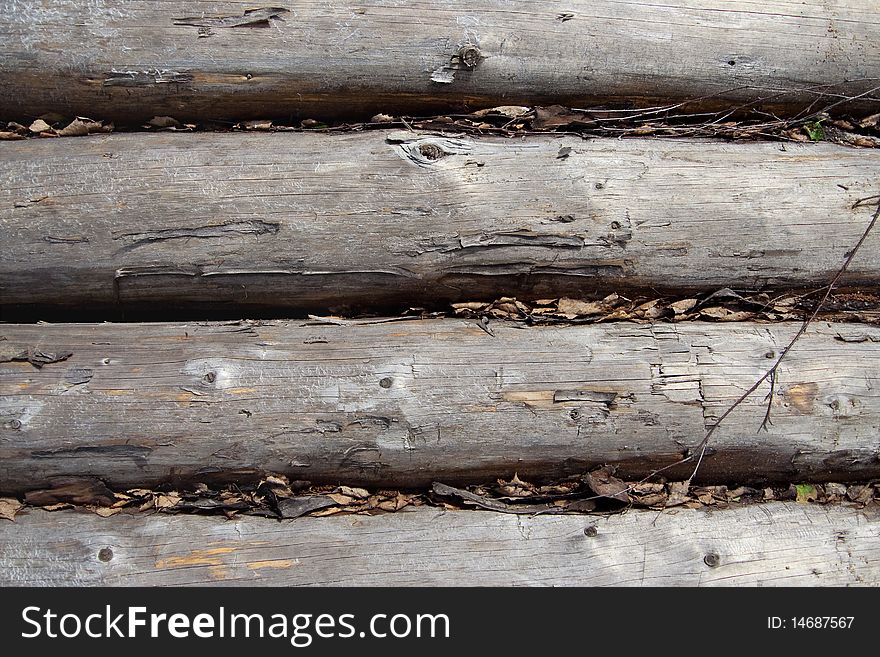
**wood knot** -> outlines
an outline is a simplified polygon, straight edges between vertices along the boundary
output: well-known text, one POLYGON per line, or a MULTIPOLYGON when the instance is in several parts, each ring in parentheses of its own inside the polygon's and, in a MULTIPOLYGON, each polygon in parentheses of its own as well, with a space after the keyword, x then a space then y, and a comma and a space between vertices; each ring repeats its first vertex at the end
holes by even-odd
POLYGON ((428 160, 436 160, 446 155, 443 149, 438 145, 431 143, 424 143, 419 145, 418 150, 428 160))
POLYGON ((459 49, 458 56, 459 62, 467 68, 473 68, 477 66, 483 58, 482 54, 479 48, 472 44, 465 44, 459 49))

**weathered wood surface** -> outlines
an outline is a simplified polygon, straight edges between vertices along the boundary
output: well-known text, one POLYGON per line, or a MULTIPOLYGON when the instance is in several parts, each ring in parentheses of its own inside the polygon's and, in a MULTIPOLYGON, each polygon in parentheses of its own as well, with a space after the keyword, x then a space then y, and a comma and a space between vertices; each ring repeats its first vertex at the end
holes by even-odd
POLYGON ((644 107, 696 98, 689 111, 751 104, 775 111, 817 110, 851 96, 867 94, 847 109, 876 111, 880 73, 880 21, 875 0, 746 1, 688 0, 665 4, 606 0, 506 2, 502 0, 451 0, 440 3, 389 3, 383 0, 277 3, 283 11, 261 11, 262 27, 238 25, 253 2, 123 2, 116 0, 72 3, 61 0, 4 0, 0 5, 0 118, 32 118, 49 111, 123 120, 143 120, 155 115, 218 119, 368 116, 377 111, 424 113, 507 104, 564 104, 580 106, 605 102, 644 107), (462 47, 478 48, 465 56, 473 68, 459 62, 462 47))
MULTIPOLYGON (((679 460, 735 398, 761 375, 798 328, 798 324, 620 324, 525 329, 498 322, 490 324, 494 337, 469 320, 443 319, 354 326, 302 325, 296 321, 249 324, 7 325, 0 327, 3 362, 0 366, 0 494, 47 487, 53 477, 91 475, 119 488, 255 477, 265 470, 315 482, 419 487, 434 482, 483 482, 501 476, 558 477, 607 463, 617 464, 621 477, 637 477, 679 460), (32 354, 71 354, 65 361, 37 366, 8 360, 29 349, 32 354)), ((698 475, 711 483, 816 480, 861 480, 880 476, 880 407, 876 391, 880 370, 880 327, 820 323, 803 337, 781 367, 772 401, 772 424, 760 431, 768 386, 763 387, 718 429, 698 475)), ((687 463, 666 474, 686 478, 694 466, 687 463)))
POLYGON ((31 511, 16 517, 15 523, 0 520, 0 584, 16 586, 290 585, 413 586, 715 586, 880 585, 880 524, 876 506, 860 510, 848 507, 771 503, 710 512, 699 510, 642 511, 607 517, 514 516, 478 511, 447 512, 427 507, 388 515, 305 518, 283 523, 253 517, 232 519, 152 515, 101 517, 72 511, 31 511), (597 536, 585 536, 584 527, 595 524, 597 536))
MULTIPOLYGON (((876 194, 880 153, 828 145, 730 144, 700 141, 533 138, 522 140, 448 138, 394 131, 342 135, 140 134, 5 143, 0 171, 0 228, 6 245, 0 264, 0 299, 7 309, 90 309, 109 314, 114 309, 160 311, 169 319, 211 310, 235 317, 278 307, 308 309, 413 305, 516 295, 525 298, 604 294, 614 291, 705 291, 727 286, 749 289, 823 286, 829 281, 870 220, 871 207, 851 207, 856 200, 876 194)), ((871 235, 852 266, 848 283, 875 284, 880 280, 880 235, 871 235)))

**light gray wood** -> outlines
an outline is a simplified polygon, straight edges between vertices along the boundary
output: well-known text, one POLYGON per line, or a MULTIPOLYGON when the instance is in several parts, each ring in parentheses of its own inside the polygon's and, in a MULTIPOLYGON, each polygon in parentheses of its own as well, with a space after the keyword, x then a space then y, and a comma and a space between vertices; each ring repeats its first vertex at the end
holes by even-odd
MULTIPOLYGON (((538 137, 522 140, 451 138, 392 131, 329 136, 312 134, 129 134, 7 143, 2 146, 4 166, 0 167, 0 229, 7 245, 0 263, 0 301, 38 314, 42 309, 96 310, 103 319, 116 309, 175 319, 211 310, 233 318, 274 308, 313 309, 418 305, 516 295, 528 299, 641 291, 651 294, 737 288, 823 287, 832 277, 869 222, 872 207, 851 205, 877 193, 880 152, 828 145, 596 139, 538 137)), ((870 235, 844 282, 876 285, 880 279, 880 234, 870 235)))
MULTIPOLYGON (((498 477, 554 478, 608 463, 619 465, 619 476, 632 479, 674 462, 701 440, 707 427, 773 363, 772 359, 797 331, 798 324, 619 324, 525 329, 498 322, 490 323, 494 338, 472 321, 445 319, 348 326, 271 322, 264 325, 190 324, 0 325, 4 361, 28 349, 45 353, 73 352, 66 360, 37 367, 27 362, 0 362, 0 494, 47 487, 52 477, 94 475, 116 489, 258 476, 265 470, 315 482, 423 487, 433 482, 486 482, 498 477)), ((772 401, 772 424, 760 431, 769 386, 764 386, 718 428, 698 477, 710 483, 813 480, 856 481, 880 476, 880 402, 880 328, 863 325, 816 323, 782 364, 772 401)), ((694 466, 688 463, 665 474, 686 478, 694 466)))
POLYGON ((715 511, 677 509, 664 512, 642 511, 607 517, 561 516, 516 516, 476 511, 447 512, 427 507, 371 517, 355 515, 300 519, 285 523, 252 517, 232 519, 152 515, 100 517, 76 511, 47 512, 34 510, 17 516, 15 523, 0 520, 0 584, 21 586, 296 585, 395 586, 868 586, 880 586, 880 524, 876 505, 866 508, 770 503, 715 511), (583 528, 595 524, 598 535, 586 537, 583 528), (709 554, 719 557, 714 568, 705 563, 709 554))
POLYGON ((673 3, 573 0, 559 1, 449 0, 433 3, 391 3, 384 0, 273 3, 290 10, 268 20, 266 27, 220 27, 212 17, 243 17, 244 11, 261 5, 251 2, 138 1, 100 0, 77 4, 60 0, 4 0, 0 5, 0 89, 0 116, 31 118, 48 111, 122 120, 144 120, 156 115, 218 119, 369 116, 376 111, 423 113, 507 104, 565 104, 578 106, 607 102, 632 106, 655 106, 695 98, 688 111, 752 104, 774 112, 817 110, 851 96, 867 94, 846 109, 876 111, 878 95, 870 93, 880 78, 880 21, 875 0, 735 0, 686 0, 673 3), (457 62, 462 47, 478 47, 470 58, 473 69, 457 62))

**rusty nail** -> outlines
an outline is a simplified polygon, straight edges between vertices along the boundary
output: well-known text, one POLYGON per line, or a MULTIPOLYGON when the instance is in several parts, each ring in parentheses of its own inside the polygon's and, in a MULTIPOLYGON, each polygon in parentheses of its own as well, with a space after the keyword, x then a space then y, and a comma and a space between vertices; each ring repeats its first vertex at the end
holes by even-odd
POLYGON ((113 550, 109 547, 105 547, 100 549, 98 553, 98 559, 103 562, 108 562, 112 560, 114 556, 113 550))
POLYGON ((393 380, 389 377, 385 377, 385 378, 380 379, 379 384, 382 388, 386 388, 386 389, 391 387, 393 383, 393 380))
POLYGON ((719 555, 715 553, 707 553, 704 558, 704 563, 708 566, 713 568, 719 566, 721 561, 719 555))
POLYGON ((585 536, 590 537, 596 537, 598 534, 598 529, 595 524, 585 527, 584 532, 585 536))

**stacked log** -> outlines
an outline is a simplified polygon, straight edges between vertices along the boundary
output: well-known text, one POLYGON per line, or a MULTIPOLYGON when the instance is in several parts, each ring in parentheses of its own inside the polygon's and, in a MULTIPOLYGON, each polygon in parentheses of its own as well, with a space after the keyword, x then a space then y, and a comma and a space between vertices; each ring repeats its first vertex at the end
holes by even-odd
MULTIPOLYGON (((0 285, 0 518, 20 514, 21 524, 0 536, 0 570, 8 583, 193 583, 206 574, 167 566, 191 558, 151 539, 160 533, 189 546, 196 534, 251 535, 288 583, 376 582, 360 565, 341 560, 338 570, 288 571, 285 564, 351 530, 349 517, 301 519, 305 539, 276 538, 256 520, 173 519, 17 511, 24 501, 95 505, 80 487, 100 488, 104 515, 114 515, 127 494, 222 485, 261 486, 268 481, 399 489, 425 496, 436 482, 465 487, 505 478, 559 483, 598 468, 626 480, 762 486, 869 481, 880 476, 879 408, 873 391, 880 374, 880 331, 873 323, 880 272, 880 236, 868 229, 876 215, 879 151, 821 141, 823 125, 874 125, 880 108, 880 18, 871 0, 749 3, 689 0, 672 5, 594 1, 508 3, 494 0, 391 6, 380 0, 258 8, 242 2, 91 3, 9 2, 0 15, 0 118, 7 122, 0 148, 0 229, 5 237, 0 285), (766 140, 588 138, 579 130, 456 130, 456 115, 501 106, 515 117, 538 105, 551 115, 579 110, 597 124, 620 115, 711 126, 763 117, 775 127, 808 126, 806 144, 779 130, 766 140), (788 314, 686 313, 717 291, 764 309, 782 294, 797 300, 788 314), (21 565, 23 551, 59 531, 74 533, 70 555, 45 554, 58 571, 21 565), (680 311, 615 315, 602 302, 613 297, 631 305, 662 297, 680 311), (803 324, 831 282, 851 300, 834 306, 847 312, 803 324), (98 534, 129 553, 109 571, 92 567, 98 534), (289 124, 279 132, 230 131, 232 125, 254 120, 289 124), (487 304, 502 298, 520 314, 489 313, 487 304), (437 115, 432 129, 414 129, 410 117, 437 115), (51 130, 63 118, 80 117, 77 130, 51 130), (131 546, 142 539, 150 544, 150 565, 131 546), (557 308, 552 322, 531 312, 536 306, 557 308)), ((573 531, 570 517, 473 520, 474 510, 437 523, 428 508, 368 519, 346 550, 370 553, 378 536, 408 532, 435 541, 454 531, 471 541, 460 556, 462 583, 491 583, 481 550, 490 543, 511 555, 510 568, 530 584, 531 534, 548 547, 573 531)), ((674 564, 685 564, 708 549, 698 537, 729 535, 733 526, 771 518, 740 581, 769 584, 767 559, 795 524, 793 502, 775 502, 759 513, 743 506, 713 520, 691 510, 659 531, 674 564), (679 546, 685 522, 698 529, 695 541, 679 546)), ((877 577, 877 561, 858 557, 867 537, 854 510, 806 510, 815 539, 796 553, 803 563, 834 557, 829 584, 877 577), (858 536, 857 548, 830 556, 823 541, 844 531, 858 536)), ((255 576, 251 561, 217 561, 207 576, 232 582, 255 576)), ((623 542, 656 530, 641 518, 604 523, 623 542)), ((434 581, 398 561, 388 566, 400 584, 434 581)), ((686 585, 692 569, 652 575, 646 558, 640 585, 665 577, 686 585)), ((621 583, 613 562, 602 575, 582 575, 575 583, 621 583)), ((615 561, 614 549, 603 544, 582 558, 615 561)), ((419 559, 440 559, 428 545, 417 545, 419 559)), ((570 562, 552 583, 570 583, 570 562)))

